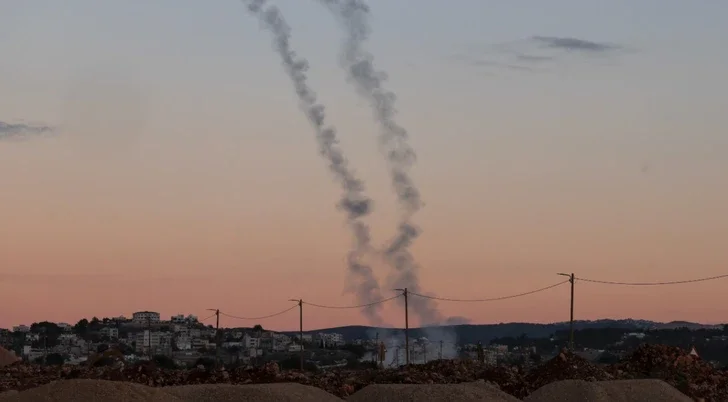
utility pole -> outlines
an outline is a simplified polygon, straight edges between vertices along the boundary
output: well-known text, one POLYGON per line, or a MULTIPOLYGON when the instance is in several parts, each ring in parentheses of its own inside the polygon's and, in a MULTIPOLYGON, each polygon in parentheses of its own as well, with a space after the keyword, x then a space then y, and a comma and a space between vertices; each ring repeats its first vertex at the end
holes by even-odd
POLYGON ((303 335, 303 315, 302 306, 303 304, 302 299, 289 299, 289 301, 294 301, 298 303, 299 309, 299 324, 300 358, 300 370, 304 372, 304 358, 303 335))
POLYGON ((220 314, 220 310, 218 309, 206 309, 209 311, 213 311, 216 317, 216 332, 215 337, 216 351, 215 349, 216 355, 216 366, 217 366, 221 363, 220 352, 221 347, 220 342, 220 333, 219 328, 220 314))
POLYGON ((439 342, 439 359, 442 360, 443 358, 443 342, 441 339, 439 342))
POLYGON ((557 273, 561 276, 565 276, 569 278, 570 286, 570 332, 569 345, 569 349, 573 354, 574 348, 574 295, 575 277, 574 273, 569 274, 563 273, 557 273))
POLYGON ((147 314, 147 330, 148 340, 147 344, 148 348, 147 351, 148 355, 151 359, 152 355, 151 348, 151 318, 149 314, 147 314))
POLYGON ((423 342, 423 360, 426 365, 427 362, 427 343, 423 342))
POLYGON ((380 349, 379 340, 379 333, 377 332, 375 336, 375 349, 377 353, 373 354, 373 362, 376 358, 377 362, 379 359, 379 353, 380 349))
POLYGON ((406 365, 410 365, 410 354, 409 341, 409 337, 408 330, 409 332, 408 315, 408 292, 407 288, 399 288, 395 291, 402 291, 404 296, 405 306, 405 329, 404 334, 405 332, 405 355, 406 365))
POLYGON ((44 364, 47 365, 47 342, 47 330, 45 327, 41 330, 43 330, 44 342, 44 364))

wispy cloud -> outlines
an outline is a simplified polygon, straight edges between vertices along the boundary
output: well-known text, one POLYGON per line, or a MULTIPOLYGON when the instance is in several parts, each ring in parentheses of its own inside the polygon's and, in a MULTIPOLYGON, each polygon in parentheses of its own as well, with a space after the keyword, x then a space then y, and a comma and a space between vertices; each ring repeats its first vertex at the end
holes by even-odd
POLYGON ((534 36, 531 39, 536 42, 538 42, 547 47, 552 48, 576 51, 599 52, 605 52, 622 48, 616 45, 606 43, 602 43, 586 40, 569 37, 534 36))
POLYGON ((623 45, 595 41, 571 37, 541 36, 537 35, 524 39, 485 45, 471 46, 468 52, 456 56, 459 61, 478 67, 489 67, 526 72, 545 72, 557 67, 557 63, 562 62, 564 58, 570 57, 569 62, 575 62, 578 57, 586 58, 599 56, 601 58, 626 49, 623 45))
POLYGON ((7 123, 0 120, 0 140, 8 140, 25 139, 30 137, 50 134, 53 132, 53 128, 45 125, 34 125, 23 123, 7 123))

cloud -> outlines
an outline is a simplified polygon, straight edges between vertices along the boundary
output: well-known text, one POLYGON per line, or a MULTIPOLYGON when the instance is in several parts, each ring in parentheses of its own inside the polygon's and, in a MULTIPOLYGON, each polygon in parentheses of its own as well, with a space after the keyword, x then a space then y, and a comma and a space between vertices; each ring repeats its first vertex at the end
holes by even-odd
POLYGON ((534 42, 539 42, 547 47, 560 49, 593 52, 605 52, 618 49, 621 47, 615 45, 568 37, 535 36, 531 38, 534 42))
POLYGON ((565 62, 571 63, 576 62, 581 58, 610 56, 618 51, 627 50, 624 46, 616 44, 569 37, 560 37, 535 35, 524 39, 491 44, 470 46, 468 52, 455 57, 460 61, 476 67, 495 68, 524 72, 543 72, 564 66, 563 59, 568 58, 565 62))
POLYGON ((36 136, 49 134, 54 131, 51 127, 43 125, 32 125, 24 123, 7 123, 0 120, 0 140, 13 139, 23 139, 32 136, 36 136))

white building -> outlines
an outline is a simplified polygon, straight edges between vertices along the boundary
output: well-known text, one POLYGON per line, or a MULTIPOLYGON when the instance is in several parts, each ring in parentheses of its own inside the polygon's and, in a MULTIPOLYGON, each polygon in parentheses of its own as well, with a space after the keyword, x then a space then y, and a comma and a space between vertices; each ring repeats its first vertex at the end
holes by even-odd
POLYGON ((187 321, 185 316, 183 315, 185 314, 179 314, 171 317, 171 322, 177 324, 183 324, 187 321))
POLYGON ((147 330, 145 330, 136 334, 136 350, 139 352, 145 352, 149 353, 151 347, 151 352, 159 348, 161 344, 161 332, 154 332, 147 330))
POLYGON ((160 313, 156 312, 146 311, 142 311, 133 313, 132 319, 133 323, 142 325, 160 323, 160 313))
MULTIPOLYGON (((320 341, 322 347, 334 347, 341 346, 345 344, 343 335, 339 333, 319 333, 317 337, 320 341)), ((305 334, 304 337, 305 340, 305 334)))
POLYGON ((249 335, 250 334, 245 334, 242 340, 243 343, 246 349, 257 348, 261 347, 260 346, 260 338, 256 338, 249 335))
POLYGON ((110 327, 104 327, 98 332, 103 336, 107 336, 112 339, 118 339, 119 335, 119 331, 118 328, 110 327))

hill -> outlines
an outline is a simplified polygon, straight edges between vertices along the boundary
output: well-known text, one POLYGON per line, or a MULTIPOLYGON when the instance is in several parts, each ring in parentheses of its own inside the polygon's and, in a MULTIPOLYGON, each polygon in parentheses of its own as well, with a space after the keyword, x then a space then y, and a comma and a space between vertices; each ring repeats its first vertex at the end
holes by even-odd
MULTIPOLYGON (((449 332, 453 331, 459 343, 474 343, 481 342, 486 343, 496 338, 525 336, 531 338, 542 338, 547 337, 559 331, 569 330, 569 322, 560 322, 547 324, 531 323, 505 323, 476 325, 468 324, 422 328, 410 328, 410 337, 415 338, 430 335, 431 340, 436 341, 438 336, 436 331, 449 332)), ((681 321, 662 323, 645 320, 623 319, 604 319, 595 321, 583 320, 574 321, 574 329, 579 330, 583 329, 618 328, 639 330, 676 328, 685 327, 692 329, 709 328, 720 328, 720 325, 710 325, 681 321)), ((385 328, 365 326, 344 326, 304 331, 304 334, 329 333, 341 333, 346 340, 361 339, 368 339, 378 333, 383 337, 395 331, 401 331, 401 328, 385 328)), ((298 331, 283 331, 288 335, 293 336, 297 335, 298 331)))

